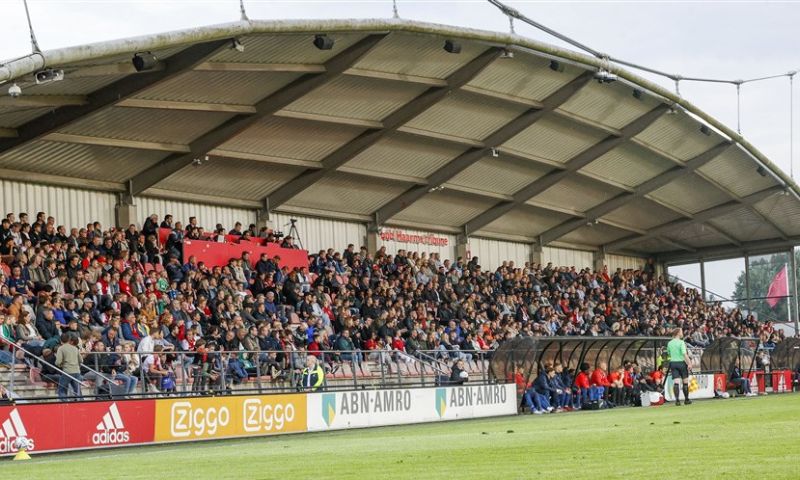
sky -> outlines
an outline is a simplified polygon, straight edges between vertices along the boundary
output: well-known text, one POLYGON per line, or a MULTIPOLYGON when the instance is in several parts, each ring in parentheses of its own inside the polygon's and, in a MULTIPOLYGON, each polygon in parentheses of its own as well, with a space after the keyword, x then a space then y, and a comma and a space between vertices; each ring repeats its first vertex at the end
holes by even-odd
MULTIPOLYGON (((612 56, 684 76, 743 79, 779 74, 800 69, 800 51, 797 47, 797 22, 800 17, 800 3, 787 1, 763 2, 722 1, 507 1, 510 5, 538 22, 612 56)), ((239 20, 239 0, 29 0, 32 21, 41 48, 45 50, 93 42, 239 20)), ((741 130, 743 135, 784 171, 789 172, 789 82, 786 77, 742 86, 741 109, 741 130)), ((392 16, 392 0, 336 1, 244 0, 250 19, 353 18, 387 18, 392 16)), ((486 1, 397 0, 400 18, 506 32, 509 27, 507 18, 486 1)), ((680 93, 689 100, 735 130, 737 124, 736 91, 733 85, 681 82, 680 93)), ((30 43, 22 0, 0 0, 3 23, 0 33, 0 59, 10 59, 30 53, 30 43)), ((719 274, 706 275, 708 288, 723 295, 732 291, 738 268, 732 263, 730 267, 718 266, 719 274)), ((529 26, 516 22, 516 33, 563 47, 559 41, 529 26)), ((641 75, 674 90, 674 84, 669 80, 647 74, 641 75)), ((794 103, 795 133, 800 126, 800 109, 794 103)), ((795 170, 800 170, 797 145, 794 157, 795 170)), ((800 85, 796 85, 795 96, 800 97, 800 85)))

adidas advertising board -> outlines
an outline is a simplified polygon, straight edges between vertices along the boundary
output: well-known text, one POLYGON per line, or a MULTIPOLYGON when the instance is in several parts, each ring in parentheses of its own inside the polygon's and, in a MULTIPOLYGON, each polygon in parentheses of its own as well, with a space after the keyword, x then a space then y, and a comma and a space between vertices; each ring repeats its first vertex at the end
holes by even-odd
POLYGON ((32 447, 27 450, 32 454, 47 451, 58 451, 91 448, 99 448, 148 443, 153 441, 155 402, 150 400, 132 400, 113 402, 79 402, 27 405, 19 405, 12 407, 0 407, 0 455, 10 455, 16 453, 14 442, 16 438, 26 437, 32 447))
POLYGON ((27 439, 27 450, 31 451, 35 450, 35 439, 29 435, 20 415, 19 408, 12 408, 0 425, 0 454, 11 454, 19 452, 20 439, 27 439))
POLYGON ((92 443, 95 445, 113 445, 126 443, 130 441, 130 434, 125 428, 124 422, 121 417, 116 403, 112 403, 100 422, 97 424, 96 431, 92 436, 92 443))

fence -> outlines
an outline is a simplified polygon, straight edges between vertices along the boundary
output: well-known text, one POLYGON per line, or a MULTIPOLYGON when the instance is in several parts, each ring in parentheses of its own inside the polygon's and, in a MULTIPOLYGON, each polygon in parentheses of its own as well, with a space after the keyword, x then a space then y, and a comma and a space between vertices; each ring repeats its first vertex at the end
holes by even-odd
POLYGON ((487 365, 487 352, 454 350, 418 351, 412 354, 387 350, 365 351, 252 351, 248 350, 187 352, 167 350, 158 352, 89 352, 84 355, 81 375, 68 374, 53 364, 12 343, 11 367, 6 383, 11 397, 18 401, 47 401, 80 398, 100 399, 123 398, 143 398, 167 395, 182 395, 287 393, 301 391, 302 373, 310 357, 316 358, 325 373, 322 389, 328 391, 398 387, 426 387, 451 384, 452 365, 461 359, 471 382, 485 384, 490 382, 487 365), (51 387, 70 380, 83 387, 74 394, 54 393, 51 387), (28 367, 27 375, 21 378, 19 366, 28 367))

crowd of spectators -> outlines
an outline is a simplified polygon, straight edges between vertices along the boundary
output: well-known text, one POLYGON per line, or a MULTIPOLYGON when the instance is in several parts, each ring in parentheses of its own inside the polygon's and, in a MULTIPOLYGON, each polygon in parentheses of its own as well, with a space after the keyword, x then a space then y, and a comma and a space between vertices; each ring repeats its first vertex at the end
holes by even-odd
MULTIPOLYGON (((337 359, 360 361, 393 355, 395 359, 417 356, 422 352, 454 362, 488 356, 500 343, 517 336, 666 336, 672 328, 683 327, 689 344, 703 348, 720 336, 759 336, 766 342, 779 342, 783 334, 768 323, 704 300, 699 292, 668 281, 650 260, 638 270, 594 271, 588 268, 504 262, 492 272, 481 267, 478 258, 445 260, 435 253, 372 251, 349 244, 342 252, 331 249, 310 254, 308 268, 288 270, 275 258, 234 258, 226 265, 211 266, 182 256, 181 241, 207 235, 194 217, 185 226, 168 215, 160 223, 157 215, 148 216, 140 229, 134 224, 124 229, 104 228, 99 222, 68 230, 41 211, 34 219, 10 213, 0 223, 0 320, 3 338, 47 358, 53 358, 58 347, 74 336, 85 360, 88 352, 105 350, 120 353, 110 364, 99 365, 104 373, 116 375, 129 386, 138 368, 146 368, 162 389, 171 372, 155 355, 138 365, 130 352, 160 349, 197 353, 183 360, 194 365, 208 384, 218 382, 221 367, 232 369, 234 381, 246 376, 255 361, 279 378, 291 353, 305 351, 325 359, 318 351, 342 351, 337 359), (280 353, 232 357, 223 367, 213 352, 242 350, 280 353), (158 228, 171 229, 167 241, 158 242, 158 228)), ((280 241, 268 230, 236 224, 227 235, 266 237, 270 241, 280 241)), ((7 344, 0 350, 0 362, 9 360, 7 344)), ((223 238, 226 230, 219 224, 211 231, 223 238)), ((290 237, 281 240, 284 247, 295 248, 290 237)))

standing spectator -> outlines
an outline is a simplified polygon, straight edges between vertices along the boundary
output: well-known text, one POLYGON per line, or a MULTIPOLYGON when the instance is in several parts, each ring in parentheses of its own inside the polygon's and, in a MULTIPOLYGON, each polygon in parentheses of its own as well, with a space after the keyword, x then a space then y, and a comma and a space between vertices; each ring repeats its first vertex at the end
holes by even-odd
POLYGON ((75 398, 82 399, 81 383, 82 379, 80 366, 81 362, 80 352, 77 346, 79 341, 77 337, 66 333, 61 336, 62 345, 57 349, 56 356, 55 365, 64 372, 60 376, 57 390, 59 399, 63 401, 68 400, 70 390, 74 391, 75 398))

